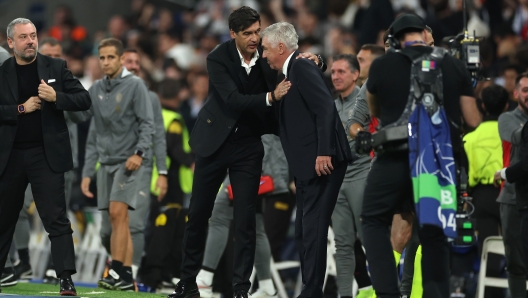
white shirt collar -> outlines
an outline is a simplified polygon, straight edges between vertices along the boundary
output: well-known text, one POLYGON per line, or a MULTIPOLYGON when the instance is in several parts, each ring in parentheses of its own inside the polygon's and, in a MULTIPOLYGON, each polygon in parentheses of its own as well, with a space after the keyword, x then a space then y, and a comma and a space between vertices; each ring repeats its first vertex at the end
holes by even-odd
POLYGON ((287 76, 287 71, 289 63, 289 61, 290 61, 292 57, 295 52, 292 52, 288 57, 284 63, 282 68, 282 72, 285 76, 286 78, 287 76))
POLYGON ((260 56, 257 49, 257 52, 256 50, 249 64, 246 63, 238 48, 237 47, 237 51, 239 55, 241 62, 241 66, 245 68, 248 75, 249 75, 251 68, 256 64, 257 58, 258 60, 260 56))

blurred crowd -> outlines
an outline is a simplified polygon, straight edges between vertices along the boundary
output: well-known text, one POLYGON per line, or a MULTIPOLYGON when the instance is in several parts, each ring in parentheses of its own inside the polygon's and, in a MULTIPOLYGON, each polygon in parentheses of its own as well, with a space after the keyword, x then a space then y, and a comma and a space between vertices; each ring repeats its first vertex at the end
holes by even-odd
MULTIPOLYGON (((100 40, 109 37, 119 38, 128 47, 137 49, 141 55, 141 76, 149 83, 150 89, 156 91, 161 81, 167 78, 179 80, 181 90, 173 108, 180 109, 190 130, 207 95, 206 55, 218 44, 230 39, 227 18, 232 10, 243 5, 255 8, 261 15, 263 29, 273 22, 288 21, 295 25, 298 33, 300 50, 322 55, 328 63, 334 54, 356 54, 364 43, 383 45, 382 35, 399 13, 412 12, 425 18, 428 25, 432 28, 435 45, 442 46, 445 38, 463 33, 463 0, 331 0, 327 1, 309 0, 198 0, 192 9, 177 9, 173 6, 163 5, 164 1, 132 0, 126 14, 112 16, 107 22, 106 31, 89 32, 77 21, 71 7, 66 4, 55 7, 53 22, 44 28, 37 28, 40 39, 50 36, 60 40, 69 67, 88 89, 93 81, 103 76, 97 61, 97 46, 100 40)), ((528 66, 528 48, 524 45, 528 37, 528 0, 467 0, 467 12, 466 17, 470 34, 476 33, 481 42, 482 77, 490 78, 512 93, 514 77, 528 66)), ((5 30, 1 30, 0 43, 7 49, 5 30)))

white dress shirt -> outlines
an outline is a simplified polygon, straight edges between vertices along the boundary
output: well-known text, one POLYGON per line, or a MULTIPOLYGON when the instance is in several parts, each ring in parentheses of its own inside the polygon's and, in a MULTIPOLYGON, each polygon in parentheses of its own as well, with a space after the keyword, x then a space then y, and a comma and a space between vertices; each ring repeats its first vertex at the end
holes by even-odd
MULTIPOLYGON (((244 58, 240 52, 238 48, 237 47, 237 51, 239 55, 241 61, 241 65, 246 71, 247 75, 249 75, 253 66, 255 65, 260 56, 257 49, 257 52, 256 50, 249 64, 246 63, 244 58)), ((268 102, 268 93, 266 93, 266 98, 265 98, 267 107, 272 105, 268 102)))
POLYGON ((292 57, 295 52, 292 52, 288 57, 285 62, 282 68, 282 72, 285 76, 286 78, 287 76, 287 69, 290 61, 292 57))

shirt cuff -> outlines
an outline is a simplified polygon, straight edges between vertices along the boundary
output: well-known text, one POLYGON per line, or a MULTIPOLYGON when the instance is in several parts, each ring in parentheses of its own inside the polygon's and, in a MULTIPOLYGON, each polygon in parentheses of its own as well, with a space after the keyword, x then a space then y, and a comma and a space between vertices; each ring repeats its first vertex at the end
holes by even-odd
POLYGON ((506 169, 508 168, 504 168, 500 171, 500 175, 503 180, 507 181, 506 176, 506 169))
POLYGON ((270 104, 268 100, 268 96, 269 92, 265 94, 266 105, 268 106, 272 106, 272 104, 270 104))
POLYGON ((158 174, 161 175, 166 175, 169 173, 166 171, 158 171, 158 174))

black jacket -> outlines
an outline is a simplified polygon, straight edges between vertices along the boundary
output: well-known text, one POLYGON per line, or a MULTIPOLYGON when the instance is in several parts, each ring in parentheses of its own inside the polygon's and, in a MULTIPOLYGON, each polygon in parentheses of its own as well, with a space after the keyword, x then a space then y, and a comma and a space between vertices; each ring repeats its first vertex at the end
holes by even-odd
POLYGON ((511 183, 515 183, 516 202, 518 210, 528 209, 528 123, 526 123, 523 128, 521 134, 521 149, 520 151, 521 157, 520 161, 513 165, 510 165, 506 170, 506 175, 507 181, 511 183))
POLYGON ((279 136, 291 170, 296 178, 300 180, 307 180, 316 177, 315 164, 317 156, 333 156, 333 164, 345 161, 352 162, 352 156, 349 145, 331 94, 324 82, 323 73, 314 63, 306 59, 294 59, 299 53, 295 52, 289 62, 287 75, 292 85, 285 97, 275 106, 279 125, 279 136))
MULTIPOLYGON (((73 168, 73 163, 69 135, 63 111, 77 111, 88 110, 92 104, 89 94, 67 68, 66 61, 37 54, 37 64, 39 80, 42 79, 56 91, 56 103, 50 103, 43 100, 41 104, 43 141, 46 158, 52 170, 59 173, 68 171, 73 168), (53 83, 48 83, 48 79, 56 79, 53 83)), ((17 129, 18 115, 17 105, 18 97, 18 88, 17 75, 15 67, 15 58, 8 58, 0 67, 0 115, 0 158, 0 175, 2 174, 8 161, 17 129)))
MULTIPOLYGON (((207 68, 209 75, 209 92, 208 99, 198 114, 198 118, 192 131, 189 143, 196 155, 203 157, 211 156, 224 142, 234 127, 242 113, 250 112, 256 116, 255 121, 260 125, 262 134, 276 132, 276 126, 272 116, 272 109, 266 105, 266 93, 250 94, 252 90, 239 91, 244 90, 245 71, 241 66, 241 62, 233 39, 217 46, 207 57, 207 68)), ((266 60, 262 56, 262 52, 259 47, 260 58, 256 61, 259 63, 269 91, 274 90, 277 78, 277 72, 271 69, 266 60)))

